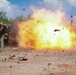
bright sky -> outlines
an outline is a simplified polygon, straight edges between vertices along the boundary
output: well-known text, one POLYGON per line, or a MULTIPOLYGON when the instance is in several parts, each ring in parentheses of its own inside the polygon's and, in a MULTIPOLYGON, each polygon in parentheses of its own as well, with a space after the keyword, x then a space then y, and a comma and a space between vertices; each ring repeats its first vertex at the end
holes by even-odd
POLYGON ((37 9, 46 8, 48 10, 54 11, 58 9, 60 9, 65 12, 67 16, 74 15, 72 16, 76 16, 76 0, 0 0, 0 11, 4 11, 8 13, 7 14, 8 18, 10 18, 21 15, 27 16, 28 15, 31 13, 32 13, 33 9, 37 9))

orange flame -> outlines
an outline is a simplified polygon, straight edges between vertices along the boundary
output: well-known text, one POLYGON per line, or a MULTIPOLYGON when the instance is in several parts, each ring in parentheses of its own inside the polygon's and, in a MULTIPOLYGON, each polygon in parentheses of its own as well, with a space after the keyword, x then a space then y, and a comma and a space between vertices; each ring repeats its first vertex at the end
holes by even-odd
POLYGON ((75 39, 76 35, 75 34, 74 29, 71 28, 73 27, 65 25, 63 19, 64 21, 64 13, 63 13, 60 11, 53 12, 49 11, 45 10, 47 9, 42 9, 40 10, 34 10, 34 14, 30 17, 30 19, 26 21, 19 24, 19 34, 18 32, 19 36, 18 41, 19 42, 19 46, 27 48, 37 49, 38 50, 42 50, 49 49, 49 50, 53 49, 57 49, 61 50, 63 49, 68 50, 69 48, 73 48, 72 47, 75 43, 75 39))

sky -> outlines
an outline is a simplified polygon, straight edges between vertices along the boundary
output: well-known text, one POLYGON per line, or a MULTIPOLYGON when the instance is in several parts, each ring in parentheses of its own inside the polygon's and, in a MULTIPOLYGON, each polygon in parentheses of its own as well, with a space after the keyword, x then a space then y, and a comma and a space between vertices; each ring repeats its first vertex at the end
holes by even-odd
POLYGON ((17 16, 22 15, 26 17, 33 12, 33 9, 40 9, 45 8, 47 10, 56 11, 57 9, 61 9, 61 11, 65 12, 67 17, 70 17, 71 15, 76 16, 76 0, 0 0, 0 11, 8 12, 7 13, 7 17, 9 18, 13 18, 17 16))

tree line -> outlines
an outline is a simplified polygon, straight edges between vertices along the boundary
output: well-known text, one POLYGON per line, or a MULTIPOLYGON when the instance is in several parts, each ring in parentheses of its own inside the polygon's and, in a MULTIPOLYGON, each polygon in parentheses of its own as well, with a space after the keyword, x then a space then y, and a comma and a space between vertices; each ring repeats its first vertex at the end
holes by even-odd
POLYGON ((14 17, 16 18, 7 19, 9 18, 5 15, 8 13, 1 11, 0 12, 0 23, 6 24, 7 25, 11 24, 12 21, 16 20, 23 21, 27 19, 22 15, 14 17))

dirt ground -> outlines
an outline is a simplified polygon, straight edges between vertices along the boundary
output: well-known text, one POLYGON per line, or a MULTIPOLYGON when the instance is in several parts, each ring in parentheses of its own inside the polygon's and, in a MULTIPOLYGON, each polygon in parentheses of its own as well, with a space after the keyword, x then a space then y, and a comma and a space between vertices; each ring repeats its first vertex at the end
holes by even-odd
POLYGON ((7 47, 9 48, 0 49, 0 75, 76 75, 76 50, 74 49, 75 50, 61 51, 57 51, 49 50, 51 51, 45 50, 47 51, 41 51, 31 50, 19 48, 11 48, 7 47))

